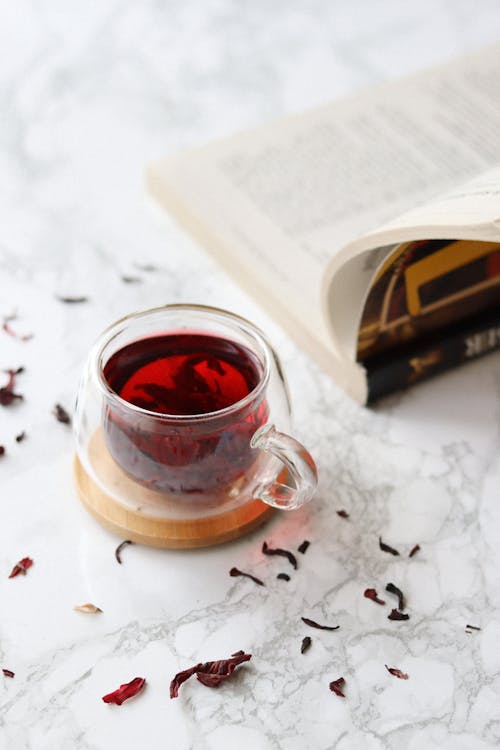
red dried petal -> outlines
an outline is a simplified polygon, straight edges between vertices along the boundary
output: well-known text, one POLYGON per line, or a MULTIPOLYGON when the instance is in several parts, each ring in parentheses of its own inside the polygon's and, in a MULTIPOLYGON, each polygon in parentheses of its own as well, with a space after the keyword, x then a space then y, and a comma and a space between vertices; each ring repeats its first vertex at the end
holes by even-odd
POLYGON ((54 406, 53 413, 57 420, 58 421, 64 424, 71 424, 71 418, 67 411, 58 403, 54 406))
POLYGON ((416 544, 412 549, 409 554, 409 558, 413 557, 420 549, 420 545, 418 544, 416 544))
POLYGON ((232 577, 237 577, 242 576, 250 579, 257 584, 261 586, 265 585, 262 580, 248 573, 242 571, 235 567, 230 569, 229 574, 232 577))
POLYGON ((385 666, 389 673, 396 677, 400 679, 407 680, 409 677, 409 675, 396 668, 389 668, 387 664, 385 666))
POLYGON ((2 671, 4 676, 11 678, 14 678, 15 674, 13 671, 5 668, 3 668, 2 671))
POLYGON ((328 626, 319 624, 313 620, 309 619, 311 618, 302 617, 301 616, 301 620, 307 625, 314 628, 324 630, 334 631, 340 628, 340 626, 328 626))
POLYGON ((329 686, 330 690, 340 697, 346 697, 342 691, 344 687, 345 683, 345 678, 341 677, 336 680, 330 682, 329 686))
POLYGON ((348 512, 343 509, 336 511, 337 515, 342 518, 347 519, 350 517, 348 512))
POLYGON ((364 591, 364 597, 370 599, 380 605, 385 605, 385 601, 380 599, 377 594, 376 590, 373 588, 369 588, 364 591))
POLYGON ((294 568, 296 570, 298 566, 297 559, 291 551, 280 548, 271 548, 268 546, 266 541, 264 541, 262 547, 262 552, 264 555, 271 556, 278 555, 287 558, 294 568))
POLYGON ((15 382, 15 376, 21 372, 22 372, 23 368, 19 368, 16 370, 7 370, 9 378, 7 385, 0 388, 0 405, 7 406, 14 402, 12 401, 18 400, 22 400, 23 396, 20 394, 16 394, 13 390, 15 382))
POLYGON ((33 338, 33 334, 27 334, 21 335, 14 331, 10 325, 12 321, 16 320, 17 315, 11 315, 4 318, 2 327, 5 333, 12 337, 22 341, 27 341, 33 338))
POLYGON ((27 570, 33 565, 33 561, 30 557, 25 557, 20 560, 13 568, 8 578, 13 578, 21 574, 25 575, 27 570))
POLYGON ((122 703, 138 694, 143 688, 146 682, 145 678, 136 677, 128 683, 123 684, 116 690, 102 697, 102 699, 105 703, 118 705, 122 705, 122 703))
POLYGON ((403 611, 406 607, 405 602, 405 598, 403 592, 396 586, 392 583, 388 583, 386 586, 386 591, 395 595, 398 599, 398 609, 403 611))
POLYGON ((199 682, 208 687, 216 687, 232 675, 236 667, 242 663, 251 659, 251 654, 247 654, 241 650, 231 655, 232 658, 201 663, 176 674, 170 684, 170 697, 174 698, 178 697, 178 691, 181 684, 195 674, 199 682))
POLYGON ((409 619, 409 615, 405 613, 403 613, 396 609, 392 609, 391 613, 387 616, 389 620, 400 621, 407 620, 409 619))
POLYGON ((181 685, 194 674, 198 671, 199 668, 204 666, 200 663, 192 667, 187 669, 180 672, 175 675, 170 684, 170 699, 178 697, 178 691, 181 685))
POLYGON ((379 547, 382 551, 386 552, 395 556, 399 556, 400 553, 395 549, 382 541, 381 537, 379 537, 379 547))
POLYGON ((301 654, 304 654, 310 647, 312 643, 312 641, 311 637, 307 636, 305 636, 302 641, 301 646, 301 654))

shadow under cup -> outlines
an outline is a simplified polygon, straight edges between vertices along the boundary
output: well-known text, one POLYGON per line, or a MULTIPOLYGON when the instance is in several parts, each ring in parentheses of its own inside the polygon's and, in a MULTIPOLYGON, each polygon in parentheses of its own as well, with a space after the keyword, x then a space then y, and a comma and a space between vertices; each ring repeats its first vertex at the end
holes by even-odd
MULTIPOLYGON (((102 426, 105 443, 113 459, 130 478, 153 491, 171 494, 199 494, 225 491, 240 480, 246 482, 261 453, 251 446, 252 437, 268 420, 270 411, 266 397, 269 368, 265 350, 259 350, 258 341, 250 348, 250 339, 243 344, 217 335, 185 331, 180 332, 170 331, 130 342, 121 350, 101 359, 101 377, 108 386, 102 413, 102 426), (155 400, 155 411, 151 411, 151 402, 137 398, 131 403, 123 399, 124 390, 114 391, 113 384, 123 382, 124 378, 116 375, 119 366, 114 362, 122 351, 138 349, 143 352, 141 362, 156 361, 162 342, 175 341, 176 354, 195 340, 196 346, 178 367, 167 393, 166 385, 146 384, 153 395, 166 393, 165 407, 182 411, 183 406, 188 413, 160 413, 158 404, 155 400), (248 387, 248 392, 235 403, 226 403, 232 391, 223 398, 226 380, 230 383, 232 369, 248 387), (232 357, 234 367, 224 359, 215 359, 213 351, 222 341, 228 357, 232 357), (225 407, 206 413, 191 413, 200 404, 213 406, 221 403, 225 407), (245 373, 248 380, 243 380, 241 373, 245 373)), ((140 392, 143 385, 129 392, 140 392)), ((134 356, 128 353, 129 363, 134 356)))

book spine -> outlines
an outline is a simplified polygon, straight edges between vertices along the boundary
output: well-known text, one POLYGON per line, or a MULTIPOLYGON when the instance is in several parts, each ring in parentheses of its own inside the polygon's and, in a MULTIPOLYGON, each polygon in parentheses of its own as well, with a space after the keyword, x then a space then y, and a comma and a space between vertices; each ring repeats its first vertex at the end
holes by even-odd
POLYGON ((422 339, 415 341, 410 345, 369 358, 362 363, 366 370, 368 387, 368 405, 390 393, 402 389, 489 352, 500 347, 500 309, 486 312, 422 339))

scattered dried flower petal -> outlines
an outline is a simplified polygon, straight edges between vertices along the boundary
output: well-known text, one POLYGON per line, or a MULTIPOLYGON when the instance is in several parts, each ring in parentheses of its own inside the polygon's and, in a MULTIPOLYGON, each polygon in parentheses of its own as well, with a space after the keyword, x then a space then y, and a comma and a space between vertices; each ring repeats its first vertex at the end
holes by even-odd
POLYGON ((115 550, 115 557, 118 563, 122 564, 121 556, 121 552, 124 547, 128 545, 132 545, 134 543, 130 540, 126 540, 119 544, 115 550))
POLYGON ((9 375, 9 379, 7 385, 0 388, 0 405, 4 406, 8 406, 16 400, 22 400, 24 397, 20 394, 14 393, 15 377, 25 369, 21 367, 16 370, 10 369, 6 371, 9 375))
POLYGON ((23 441, 26 437, 26 432, 24 431, 20 432, 15 438, 16 442, 19 443, 23 441))
POLYGON ((2 668, 3 675, 10 678, 14 678, 15 674, 13 671, 5 668, 2 668))
POLYGON ((136 677, 128 683, 123 684, 116 690, 102 697, 102 699, 105 703, 118 705, 119 707, 125 701, 137 695, 143 688, 146 682, 145 678, 136 677))
POLYGON ((53 413, 57 420, 58 421, 64 424, 71 424, 71 418, 67 411, 58 403, 54 406, 53 413))
POLYGON ((337 515, 342 518, 347 519, 350 517, 349 513, 343 509, 336 511, 337 515))
POLYGON ((2 326, 3 331, 15 339, 23 341, 27 341, 33 338, 33 334, 19 334, 10 326, 10 322, 16 319, 18 317, 13 315, 5 318, 2 326))
POLYGON ((33 334, 27 334, 21 335, 14 331, 10 325, 11 322, 17 319, 17 315, 13 314, 12 315, 4 317, 3 322, 2 328, 8 335, 21 341, 27 341, 33 338, 33 334))
POLYGON ((388 583, 385 588, 386 591, 395 595, 398 599, 398 610, 405 610, 406 606, 404 595, 402 591, 396 586, 392 583, 388 583))
POLYGON ((396 609, 392 609, 391 613, 388 615, 388 619, 391 620, 398 621, 407 620, 409 619, 409 615, 405 613, 403 613, 396 609))
POLYGON ((67 304, 77 304, 86 303, 89 298, 85 296, 62 296, 56 295, 56 298, 61 302, 67 304))
POLYGON ((385 666, 389 673, 396 677, 400 679, 407 680, 409 677, 409 675, 396 668, 391 668, 387 666, 389 665, 385 665, 385 666))
POLYGON ((305 540, 299 545, 298 550, 300 553, 305 554, 305 553, 310 545, 310 541, 306 540, 305 540))
POLYGON ((13 578, 21 574, 25 575, 27 570, 33 565, 33 561, 30 557, 25 557, 20 560, 13 568, 8 578, 13 578))
POLYGON ((382 551, 389 553, 397 557, 400 553, 396 550, 383 542, 380 536, 379 539, 379 546, 382 551))
POLYGON ((331 626, 321 625, 314 621, 310 619, 305 617, 301 617, 301 619, 305 624, 309 626, 317 629, 333 631, 338 629, 341 627, 339 626, 331 626))
POLYGON ((238 568, 234 567, 228 572, 231 577, 236 577, 241 576, 249 578, 257 584, 261 586, 265 585, 262 580, 248 573, 241 571, 238 568))
POLYGON ((5 447, 2 445, 0 445, 0 456, 1 456, 5 455, 6 451, 5 447))
POLYGON ((416 544, 411 550, 409 554, 409 558, 413 557, 417 552, 421 549, 419 544, 416 544))
POLYGON ((294 568, 297 569, 297 560, 294 554, 290 551, 284 549, 278 548, 270 548, 264 540, 262 547, 262 553, 269 556, 278 555, 287 558, 294 568))
POLYGON ((74 610, 79 612, 86 613, 91 613, 93 614, 98 613, 102 613, 103 610, 91 603, 86 603, 86 604, 74 606, 74 610))
POLYGON ((290 577, 288 574, 284 573, 278 573, 276 577, 281 580, 290 581, 290 577))
POLYGON ((378 598, 376 590, 373 588, 369 588, 364 591, 364 597, 370 599, 380 605, 385 605, 385 601, 378 598))
POLYGON ((312 641, 311 637, 307 636, 305 636, 302 641, 301 646, 301 654, 304 654, 310 647, 312 643, 312 641))
POLYGON ((207 687, 216 687, 231 676, 237 666, 251 659, 251 654, 247 654, 241 650, 231 655, 231 658, 203 663, 200 663, 192 667, 182 671, 175 675, 170 684, 170 698, 174 698, 178 697, 179 687, 188 679, 195 674, 200 682, 207 687))
POLYGON ((481 629, 480 627, 467 624, 466 627, 466 631, 464 632, 477 631, 481 631, 481 629))
POLYGON ((345 680, 342 676, 336 680, 332 681, 329 685, 330 690, 340 697, 345 697, 344 693, 342 692, 343 688, 344 690, 345 680))

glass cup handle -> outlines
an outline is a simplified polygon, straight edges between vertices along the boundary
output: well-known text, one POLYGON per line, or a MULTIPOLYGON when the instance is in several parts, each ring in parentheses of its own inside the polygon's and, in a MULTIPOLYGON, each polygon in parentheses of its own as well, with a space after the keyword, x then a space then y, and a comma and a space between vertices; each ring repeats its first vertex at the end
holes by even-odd
POLYGON ((266 424, 257 430, 252 437, 250 446, 271 454, 283 463, 288 476, 291 480, 291 484, 279 482, 280 475, 276 479, 276 465, 274 465, 272 479, 264 478, 254 492, 254 497, 276 508, 288 510, 295 509, 310 501, 317 486, 318 480, 317 469, 314 461, 309 453, 300 442, 289 436, 276 430, 273 424, 266 424))

